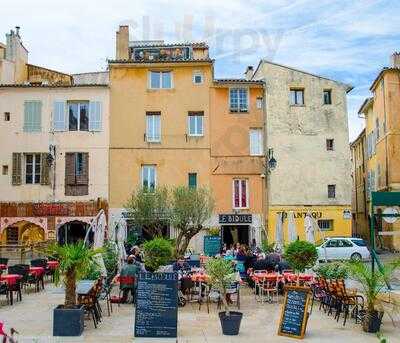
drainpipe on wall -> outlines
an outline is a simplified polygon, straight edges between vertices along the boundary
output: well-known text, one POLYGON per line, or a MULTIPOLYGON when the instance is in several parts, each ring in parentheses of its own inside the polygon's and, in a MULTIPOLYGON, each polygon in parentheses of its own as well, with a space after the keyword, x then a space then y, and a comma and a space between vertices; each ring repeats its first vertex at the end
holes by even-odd
POLYGON ((269 184, 268 161, 267 157, 268 147, 268 142, 267 109, 267 104, 266 97, 267 99, 266 81, 263 77, 264 84, 263 85, 263 115, 264 137, 264 146, 265 158, 264 163, 266 163, 264 174, 264 179, 263 202, 263 222, 265 237, 268 238, 268 231, 269 197, 269 184))

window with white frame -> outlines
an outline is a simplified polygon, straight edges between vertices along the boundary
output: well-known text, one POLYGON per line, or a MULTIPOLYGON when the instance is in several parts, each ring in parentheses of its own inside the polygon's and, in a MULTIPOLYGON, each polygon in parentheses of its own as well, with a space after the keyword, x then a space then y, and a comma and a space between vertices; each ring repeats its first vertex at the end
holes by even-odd
POLYGON ((38 184, 40 183, 41 171, 41 154, 25 154, 25 183, 28 184, 38 184))
POLYGON ((334 221, 330 219, 320 219, 322 220, 318 220, 318 225, 321 231, 332 231, 334 226, 334 221))
POLYGON ((263 131, 260 127, 256 129, 250 129, 249 133, 250 143, 250 155, 254 156, 258 156, 263 155, 263 131))
POLYGON ((233 208, 237 209, 248 208, 249 206, 248 195, 249 197, 248 184, 248 180, 246 179, 234 179, 233 182, 233 208))
POLYGON ((230 88, 230 111, 233 112, 247 112, 248 110, 248 89, 246 88, 230 88))
POLYGON ((146 141, 149 142, 160 142, 161 140, 161 112, 146 112, 146 141))
POLYGON ((142 187, 146 190, 150 191, 151 192, 155 190, 156 186, 156 166, 154 165, 143 165, 142 168, 142 187))
POLYGON ((80 102, 76 101, 68 102, 69 124, 69 131, 89 131, 89 101, 80 102))
POLYGON ((203 73, 199 71, 195 71, 193 74, 193 83, 196 84, 202 84, 203 82, 203 73))
POLYGON ((150 74, 150 88, 153 89, 171 89, 172 87, 172 72, 170 71, 151 71, 150 74))
POLYGON ((189 136, 203 136, 203 124, 204 112, 189 112, 188 115, 188 132, 189 136))

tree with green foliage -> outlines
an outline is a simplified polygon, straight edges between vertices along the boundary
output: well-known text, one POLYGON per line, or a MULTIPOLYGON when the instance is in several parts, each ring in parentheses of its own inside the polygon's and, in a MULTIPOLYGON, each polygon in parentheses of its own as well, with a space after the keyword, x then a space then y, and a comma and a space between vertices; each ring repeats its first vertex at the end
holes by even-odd
POLYGON ((76 282, 82 279, 82 277, 88 273, 95 260, 95 256, 102 253, 104 249, 92 249, 87 247, 82 240, 75 244, 70 244, 60 245, 56 243, 49 246, 46 251, 47 255, 59 261, 59 266, 55 271, 54 278, 57 285, 62 281, 65 286, 65 301, 64 306, 67 308, 74 308, 76 305, 76 282))
POLYGON ((227 294, 227 290, 230 286, 235 280, 236 276, 231 261, 226 260, 223 258, 212 258, 207 261, 206 266, 206 272, 209 278, 208 282, 212 287, 216 289, 220 292, 226 315, 229 315, 229 306, 226 298, 227 294))
POLYGON ((184 255, 191 239, 203 229, 206 221, 211 217, 214 207, 214 200, 210 191, 205 188, 193 188, 185 186, 178 186, 172 190, 172 199, 171 214, 172 224, 178 231, 175 248, 175 257, 179 257, 184 255))
MULTIPOLYGON (((385 303, 384 298, 381 297, 382 293, 385 292, 386 283, 388 283, 396 270, 400 268, 400 259, 399 259, 392 262, 384 264, 380 270, 373 272, 369 265, 366 264, 361 261, 351 261, 346 264, 351 278, 359 282, 363 289, 363 293, 366 297, 367 309, 367 318, 376 311, 383 312, 385 306, 387 308, 389 304, 385 303)), ((400 307, 398 303, 395 299, 391 299, 392 313, 387 312, 393 321, 392 315, 394 312, 398 312, 400 307)), ((365 327, 363 328, 367 331, 365 327)))
POLYGON ((162 236, 162 229, 168 221, 170 217, 169 194, 167 187, 157 187, 154 191, 150 191, 146 188, 140 188, 136 191, 133 192, 125 207, 130 217, 133 220, 134 224, 142 228, 148 234, 152 237, 162 236))
POLYGON ((155 271, 161 266, 163 266, 170 262, 172 258, 172 249, 173 251, 172 245, 170 241, 161 237, 157 237, 149 241, 146 241, 143 245, 144 256, 146 269, 150 271, 155 271))
POLYGON ((284 253, 284 258, 289 264, 296 272, 304 272, 308 268, 312 268, 315 264, 318 257, 318 253, 315 245, 307 241, 298 240, 291 243, 285 248, 284 253))

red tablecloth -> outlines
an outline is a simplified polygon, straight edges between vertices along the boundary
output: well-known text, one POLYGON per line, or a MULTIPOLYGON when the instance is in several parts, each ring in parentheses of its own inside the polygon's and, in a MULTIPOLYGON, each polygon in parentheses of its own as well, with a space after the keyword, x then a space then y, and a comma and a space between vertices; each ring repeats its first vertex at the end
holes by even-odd
POLYGON ((276 273, 253 273, 251 277, 255 282, 270 281, 278 281, 282 280, 282 276, 276 273))
POLYGON ((10 286, 16 283, 18 279, 19 280, 22 279, 22 276, 17 274, 7 274, 5 275, 1 275, 0 277, 0 281, 6 281, 9 286, 10 286))
MULTIPOLYGON (((296 282, 297 280, 297 275, 292 273, 284 273, 283 275, 286 281, 289 282, 296 282)), ((308 282, 313 281, 314 277, 313 275, 309 274, 299 274, 299 280, 304 282, 308 282)))
POLYGON ((42 267, 30 267, 30 274, 36 277, 40 277, 45 274, 45 269, 42 267))
POLYGON ((49 269, 54 270, 58 268, 59 264, 59 262, 57 261, 48 261, 47 264, 49 269))
POLYGON ((5 264, 0 264, 0 270, 6 270, 7 269, 7 265, 5 264))
POLYGON ((193 282, 207 282, 208 278, 208 275, 204 274, 196 273, 197 274, 193 274, 192 277, 191 276, 193 282))

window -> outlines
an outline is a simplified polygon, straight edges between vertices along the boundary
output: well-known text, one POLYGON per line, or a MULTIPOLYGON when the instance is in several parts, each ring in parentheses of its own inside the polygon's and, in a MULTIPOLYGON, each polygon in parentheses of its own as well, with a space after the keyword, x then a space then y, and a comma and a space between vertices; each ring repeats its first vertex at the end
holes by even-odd
POLYGON ((348 240, 338 240, 338 247, 351 247, 354 245, 348 240))
POLYGON ((8 175, 8 165, 3 165, 2 168, 2 175, 8 175))
POLYGON ((197 173, 189 173, 188 176, 188 184, 189 188, 193 188, 193 189, 197 188, 197 173))
POLYGON ((204 112, 189 112, 188 117, 188 128, 189 136, 203 136, 203 122, 204 112))
POLYGON ((379 118, 376 118, 375 127, 376 136, 376 140, 379 140, 380 135, 379 124, 379 118))
POLYGON ((245 88, 231 88, 230 91, 230 111, 233 112, 247 112, 248 110, 248 90, 245 88))
POLYGON ((334 248, 338 247, 338 240, 329 240, 326 244, 325 246, 328 248, 334 248))
POLYGON ((89 154, 82 152, 72 152, 70 153, 66 153, 65 158, 66 163, 65 170, 65 195, 70 196, 79 196, 88 195, 89 177, 89 154))
POLYGON ((156 166, 152 165, 143 165, 142 168, 142 187, 150 192, 155 190, 156 186, 156 166))
POLYGON ((193 83, 196 84, 202 84, 203 82, 203 74, 200 72, 198 71, 193 74, 193 83))
POLYGON ((293 105, 304 105, 304 90, 302 89, 291 89, 290 92, 290 104, 293 105))
POLYGON ((333 220, 330 220, 325 219, 321 220, 318 220, 318 225, 321 231, 329 231, 333 230, 333 220))
POLYGON ((146 138, 147 142, 160 142, 161 140, 161 112, 146 112, 146 138))
POLYGON ((41 161, 41 155, 39 154, 26 154, 25 157, 25 183, 28 184, 38 184, 40 183, 41 161))
POLYGON ((329 151, 333 151, 334 149, 334 139, 326 139, 326 149, 329 151))
POLYGON ((233 208, 238 209, 243 208, 247 208, 249 207, 248 200, 248 180, 246 179, 237 179, 233 180, 233 208))
POLYGON ((351 239, 352 242, 356 245, 360 247, 365 247, 367 246, 366 242, 362 239, 351 239))
POLYGON ((24 122, 23 131, 26 132, 40 132, 41 130, 41 111, 42 105, 41 101, 25 101, 24 106, 24 122))
POLYGON ((332 98, 331 94, 332 94, 331 90, 324 90, 323 93, 323 97, 324 103, 325 105, 329 105, 332 104, 332 98))
POLYGON ((10 121, 10 112, 4 112, 4 121, 10 121))
POLYGON ((256 102, 256 108, 258 109, 262 109, 263 107, 263 98, 261 97, 257 97, 256 102))
POLYGON ((86 102, 68 102, 69 124, 69 131, 89 131, 89 102, 85 101, 86 102))
POLYGON ((250 155, 254 156, 258 156, 263 155, 263 130, 261 129, 250 129, 249 135, 250 139, 250 155))
POLYGON ((171 89, 172 87, 172 72, 168 71, 157 72, 155 71, 151 71, 150 74, 150 88, 153 89, 171 89))
POLYGON ((336 185, 328 185, 328 198, 334 199, 336 196, 336 185))

